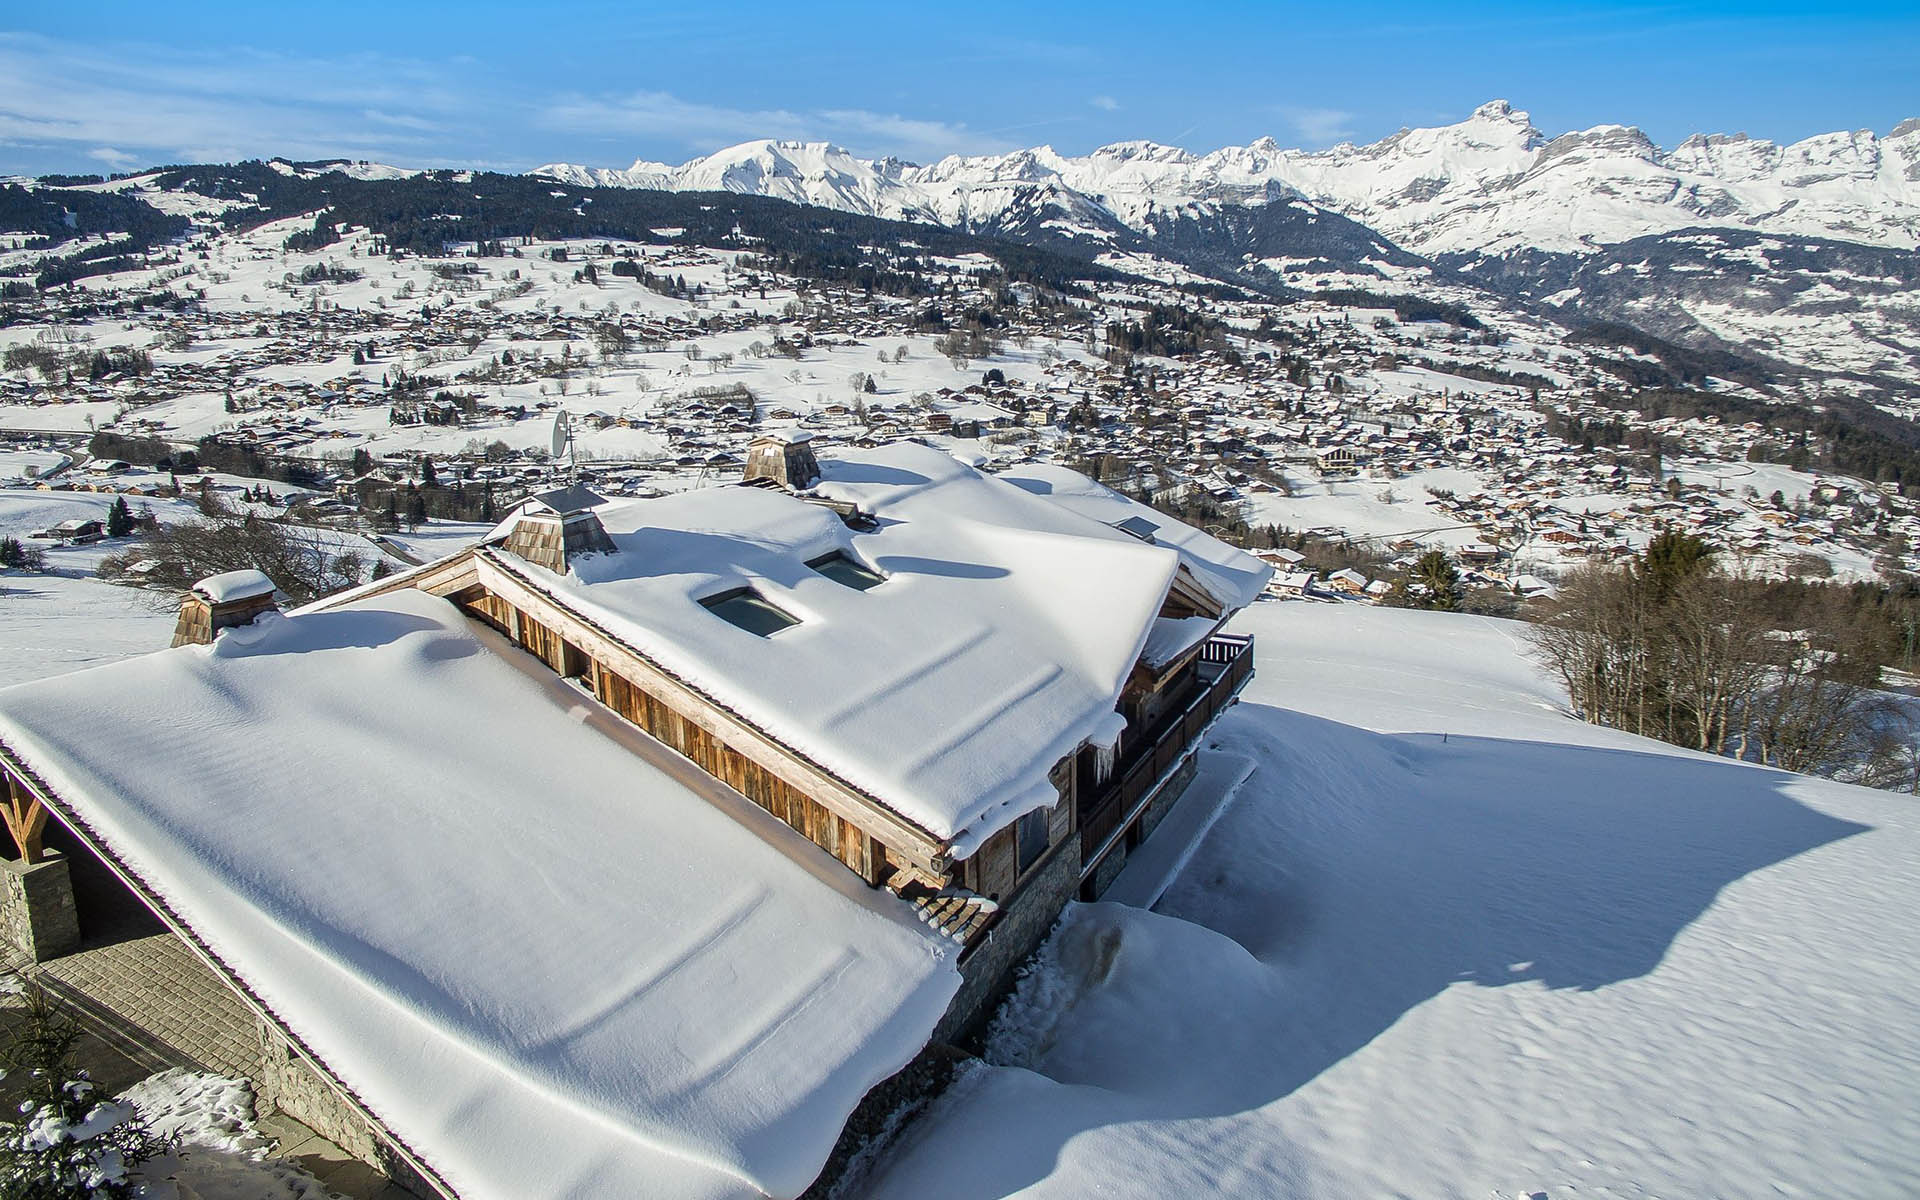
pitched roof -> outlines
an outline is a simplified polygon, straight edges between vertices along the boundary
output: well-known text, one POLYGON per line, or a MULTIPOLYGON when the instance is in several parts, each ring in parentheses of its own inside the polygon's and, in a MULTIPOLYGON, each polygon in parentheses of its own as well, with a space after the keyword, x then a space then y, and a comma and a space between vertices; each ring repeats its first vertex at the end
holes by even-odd
POLYGON ((1027 464, 1000 474, 1000 478, 1071 512, 1105 524, 1133 522, 1148 526, 1156 544, 1174 550, 1182 563, 1226 609, 1239 609, 1251 603, 1261 592, 1273 569, 1253 556, 1184 523, 1130 499, 1067 468, 1046 464, 1027 464))
POLYGON ((800 838, 432 596, 405 589, 335 609, 261 618, 218 639, 0 691, 0 740, 75 811, 95 838, 141 881, 394 1131, 469 1200, 630 1195, 638 1178, 659 1195, 758 1189, 791 1196, 813 1179, 861 1095, 916 1054, 958 988, 950 944, 918 923, 901 900, 863 885, 800 838))
POLYGON ((572 484, 567 486, 535 494, 529 498, 532 503, 538 504, 563 516, 592 509, 606 503, 607 499, 584 485, 572 484))
POLYGON ((828 507, 764 489, 723 486, 597 510, 618 551, 575 562, 566 577, 513 560, 555 598, 784 743, 826 767, 965 855, 1022 814, 1057 801, 1050 768, 1085 741, 1109 745, 1123 726, 1114 706, 1184 555, 1148 544, 926 446, 899 443, 823 461, 819 495, 872 514, 871 530, 853 531, 828 507), (743 587, 799 621, 766 637, 729 625, 699 602, 743 587), (810 569, 807 563, 836 550, 880 572, 886 582, 859 592, 810 569))

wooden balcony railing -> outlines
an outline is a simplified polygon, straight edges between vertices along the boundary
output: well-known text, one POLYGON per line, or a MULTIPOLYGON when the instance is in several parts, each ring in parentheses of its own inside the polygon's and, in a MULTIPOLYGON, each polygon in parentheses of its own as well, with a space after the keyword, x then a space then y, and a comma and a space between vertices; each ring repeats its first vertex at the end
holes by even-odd
POLYGON ((1203 644, 1199 658, 1203 686, 1182 711, 1165 719, 1148 741, 1125 746, 1114 774, 1089 804, 1081 804, 1080 827, 1083 862, 1090 866, 1104 851, 1116 832, 1126 826, 1149 801, 1158 783, 1182 760, 1208 726, 1243 687, 1253 670, 1253 637, 1218 633, 1203 644))

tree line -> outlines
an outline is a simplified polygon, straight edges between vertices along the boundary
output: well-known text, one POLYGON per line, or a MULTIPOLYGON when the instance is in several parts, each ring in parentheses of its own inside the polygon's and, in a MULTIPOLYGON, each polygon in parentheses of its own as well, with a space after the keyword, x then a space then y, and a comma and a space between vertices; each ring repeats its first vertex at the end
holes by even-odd
POLYGON ((1705 752, 1817 775, 1853 772, 1898 748, 1881 736, 1891 714, 1878 689, 1882 667, 1900 652, 1899 626, 1913 617, 1913 599, 1890 606, 1861 603, 1861 593, 1838 588, 1760 581, 1727 564, 1698 536, 1666 530, 1625 566, 1587 564, 1564 579, 1546 618, 1530 631, 1540 657, 1565 685, 1579 718, 1705 752))

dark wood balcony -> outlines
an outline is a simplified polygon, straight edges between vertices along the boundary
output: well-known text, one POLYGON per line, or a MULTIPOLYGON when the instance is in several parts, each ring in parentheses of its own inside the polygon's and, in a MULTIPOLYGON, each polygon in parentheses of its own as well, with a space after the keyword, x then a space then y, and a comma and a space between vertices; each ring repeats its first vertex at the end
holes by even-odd
POLYGON ((1165 781, 1197 744, 1203 732, 1238 693, 1253 671, 1253 637, 1218 633, 1203 644, 1197 663, 1192 693, 1186 703, 1160 719, 1150 730, 1128 735, 1110 778, 1090 795, 1081 796, 1079 820, 1083 862, 1088 870, 1104 855, 1113 839, 1139 816, 1165 781))

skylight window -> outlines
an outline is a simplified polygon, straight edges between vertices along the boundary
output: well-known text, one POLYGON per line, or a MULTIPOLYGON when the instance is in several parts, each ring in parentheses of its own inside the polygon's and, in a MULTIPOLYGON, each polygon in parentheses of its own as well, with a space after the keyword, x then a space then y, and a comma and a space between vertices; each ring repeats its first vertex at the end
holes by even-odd
POLYGON ((772 604, 750 588, 741 587, 703 599, 701 604, 716 615, 737 627, 758 636, 765 637, 798 623, 798 619, 772 604))
POLYGON ((1146 543, 1153 544, 1158 528, 1155 524, 1140 516, 1134 515, 1113 523, 1112 527, 1128 534, 1146 543))
POLYGON ((884 582, 884 577, 843 553, 836 551, 827 555, 809 561, 806 565, 823 576, 852 589, 864 591, 884 582))

